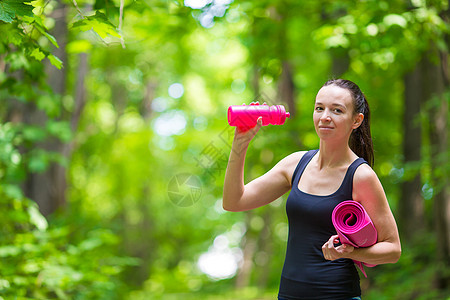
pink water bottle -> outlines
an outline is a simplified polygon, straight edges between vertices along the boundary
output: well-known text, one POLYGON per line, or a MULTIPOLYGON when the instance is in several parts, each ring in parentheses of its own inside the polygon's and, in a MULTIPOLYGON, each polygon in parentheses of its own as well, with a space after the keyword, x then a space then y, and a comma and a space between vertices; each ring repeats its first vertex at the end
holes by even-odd
POLYGON ((228 107, 228 122, 230 126, 236 126, 242 128, 252 128, 257 124, 257 120, 261 115, 262 119, 262 124, 263 126, 271 124, 274 125, 284 125, 286 118, 290 118, 290 113, 286 111, 284 105, 276 105, 270 106, 266 104, 260 105, 257 103, 253 103, 249 105, 236 105, 228 107))

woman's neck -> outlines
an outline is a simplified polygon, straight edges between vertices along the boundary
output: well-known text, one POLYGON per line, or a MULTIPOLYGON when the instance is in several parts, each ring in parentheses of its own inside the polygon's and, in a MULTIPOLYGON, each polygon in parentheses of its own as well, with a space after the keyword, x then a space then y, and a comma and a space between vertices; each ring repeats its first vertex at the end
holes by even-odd
POLYGON ((325 168, 330 167, 328 168, 338 167, 349 164, 355 160, 356 156, 350 148, 346 142, 345 144, 339 143, 334 143, 330 141, 320 141, 320 145, 318 158, 317 162, 319 169, 325 168))

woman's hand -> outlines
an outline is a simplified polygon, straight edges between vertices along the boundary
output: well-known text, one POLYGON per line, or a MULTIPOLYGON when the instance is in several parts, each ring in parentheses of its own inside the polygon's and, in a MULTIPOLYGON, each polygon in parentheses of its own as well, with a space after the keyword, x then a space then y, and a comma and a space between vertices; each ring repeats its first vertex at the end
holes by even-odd
MULTIPOLYGON (((233 143, 233 146, 239 148, 236 150, 241 150, 247 148, 250 142, 255 136, 261 127, 262 125, 262 117, 257 118, 257 124, 253 127, 252 128, 244 127, 236 127, 235 132, 233 143)), ((259 105, 259 102, 253 102, 249 105, 255 105, 254 103, 258 103, 256 105, 259 105)))
POLYGON ((353 246, 346 244, 342 244, 338 246, 334 246, 340 242, 337 234, 330 237, 330 238, 322 247, 322 251, 325 259, 328 260, 335 260, 341 258, 346 258, 347 254, 353 252, 354 248, 353 246))

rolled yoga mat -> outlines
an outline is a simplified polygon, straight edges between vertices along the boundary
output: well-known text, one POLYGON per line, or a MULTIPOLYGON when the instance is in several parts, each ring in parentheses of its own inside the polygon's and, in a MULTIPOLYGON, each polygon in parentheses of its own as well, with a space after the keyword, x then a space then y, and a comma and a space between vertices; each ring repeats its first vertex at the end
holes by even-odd
MULTIPOLYGON (((336 230, 342 244, 349 244, 355 247, 369 247, 377 242, 377 232, 369 216, 361 204, 352 200, 346 200, 337 205, 332 212, 332 222, 336 230)), ((367 276, 363 266, 372 267, 376 265, 363 263, 359 261, 354 261, 366 278, 367 276)))

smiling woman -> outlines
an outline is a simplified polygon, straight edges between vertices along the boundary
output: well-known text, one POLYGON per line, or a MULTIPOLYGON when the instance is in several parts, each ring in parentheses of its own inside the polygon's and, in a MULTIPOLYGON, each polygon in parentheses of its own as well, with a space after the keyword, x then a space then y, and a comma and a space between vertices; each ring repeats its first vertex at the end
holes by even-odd
POLYGON ((378 177, 371 168, 373 161, 373 151, 369 125, 370 115, 369 108, 364 95, 356 84, 347 80, 338 79, 326 82, 317 94, 313 116, 314 125, 320 141, 319 149, 295 152, 284 158, 265 174, 244 185, 243 178, 246 152, 250 141, 256 134, 262 125, 262 116, 256 126, 250 130, 236 129, 224 182, 223 206, 226 211, 243 211, 253 209, 270 203, 290 190, 286 205, 289 228, 286 255, 279 287, 279 299, 329 299, 346 300, 360 297, 359 275, 352 261, 358 261, 368 264, 394 263, 398 260, 401 250, 397 227, 378 177), (331 218, 333 209, 342 202, 350 199, 359 202, 369 214, 378 233, 378 239, 373 246, 355 249, 352 245, 336 244, 338 240, 331 218))

